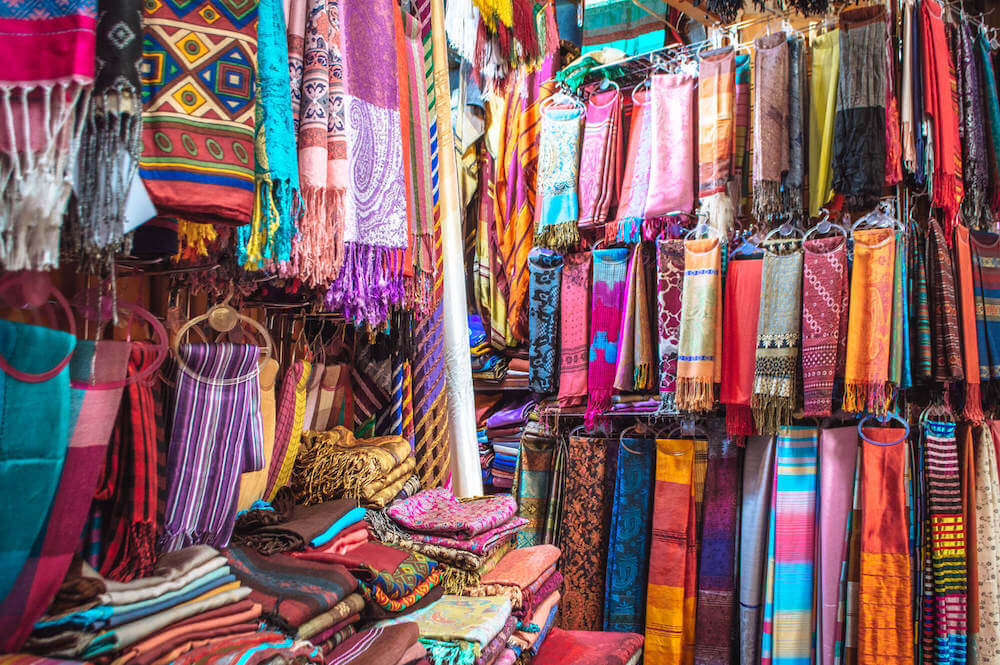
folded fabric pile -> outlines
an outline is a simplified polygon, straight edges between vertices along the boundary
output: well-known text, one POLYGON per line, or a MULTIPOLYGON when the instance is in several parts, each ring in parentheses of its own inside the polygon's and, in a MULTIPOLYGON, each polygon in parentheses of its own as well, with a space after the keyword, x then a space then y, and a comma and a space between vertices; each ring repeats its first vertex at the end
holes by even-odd
POLYGON ((426 650, 418 640, 419 635, 417 625, 411 621, 392 625, 372 627, 351 637, 327 655, 326 665, 427 665, 426 650))
POLYGON ((308 550, 333 551, 346 551, 368 541, 367 524, 363 521, 367 510, 357 507, 355 501, 348 499, 341 499, 307 506, 297 505, 282 509, 263 502, 257 502, 247 511, 238 516, 231 543, 251 548, 264 555, 308 550))
POLYGON ((507 357, 507 373, 503 383, 505 388, 512 389, 529 389, 529 361, 527 357, 517 356, 507 357))
POLYGON ((353 499, 367 506, 383 507, 402 493, 409 484, 416 462, 409 442, 401 436, 389 436, 364 439, 356 438, 350 430, 344 427, 336 427, 328 431, 311 431, 303 433, 301 447, 292 472, 291 486, 299 503, 309 505, 344 498, 353 499))
POLYGON ((496 409, 486 420, 486 436, 489 441, 492 452, 491 478, 494 488, 509 489, 513 486, 513 478, 519 453, 521 436, 531 413, 537 407, 537 401, 532 398, 522 399, 507 403, 496 409))
POLYGON ((630 633, 587 631, 575 631, 552 628, 547 638, 532 661, 532 665, 563 665, 570 662, 576 665, 637 665, 642 659, 644 639, 642 635, 630 633))

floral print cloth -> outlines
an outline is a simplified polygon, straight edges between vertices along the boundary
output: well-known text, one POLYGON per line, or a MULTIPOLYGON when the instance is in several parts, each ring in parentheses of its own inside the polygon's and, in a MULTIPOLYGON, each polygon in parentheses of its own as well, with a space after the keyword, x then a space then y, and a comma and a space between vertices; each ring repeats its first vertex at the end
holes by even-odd
POLYGON ((480 534, 471 538, 458 538, 418 533, 411 533, 410 538, 415 542, 437 545, 462 550, 476 554, 485 554, 490 552, 509 536, 516 533, 529 522, 524 518, 512 518, 502 525, 489 531, 480 534))
POLYGON ((465 538, 472 538, 506 523, 518 511, 516 502, 512 495, 500 495, 462 503, 445 488, 423 490, 412 497, 395 503, 387 509, 388 515, 405 528, 417 532, 465 538))

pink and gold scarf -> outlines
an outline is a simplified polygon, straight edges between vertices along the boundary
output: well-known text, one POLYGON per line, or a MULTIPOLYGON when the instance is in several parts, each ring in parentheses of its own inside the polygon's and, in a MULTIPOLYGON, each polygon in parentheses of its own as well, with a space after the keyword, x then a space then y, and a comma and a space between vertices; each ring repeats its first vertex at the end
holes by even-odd
POLYGON ((842 320, 846 319, 847 274, 846 239, 840 236, 807 240, 803 243, 804 253, 802 321, 802 368, 804 403, 804 415, 808 417, 824 417, 832 414, 832 399, 842 320))
POLYGON ((721 251, 718 237, 685 241, 684 273, 678 358, 676 405, 679 410, 702 412, 711 410, 714 406, 714 384, 721 381, 721 350, 722 336, 719 329, 721 319, 721 251))

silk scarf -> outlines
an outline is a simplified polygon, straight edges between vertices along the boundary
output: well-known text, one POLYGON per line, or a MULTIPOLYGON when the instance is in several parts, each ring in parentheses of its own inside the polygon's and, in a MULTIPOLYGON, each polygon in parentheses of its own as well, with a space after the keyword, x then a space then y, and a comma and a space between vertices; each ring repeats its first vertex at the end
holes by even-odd
POLYGON ((721 286, 721 246, 718 238, 685 240, 684 274, 679 336, 676 405, 679 410, 702 412, 711 410, 715 404, 714 384, 721 379, 721 356, 722 336, 717 329, 722 319, 721 286))
POLYGON ((784 210, 792 214, 802 214, 804 210, 803 201, 806 166, 805 159, 805 135, 804 100, 806 79, 805 75, 806 59, 802 38, 793 33, 788 36, 788 66, 789 82, 788 87, 789 157, 788 170, 782 178, 782 197, 784 210))
POLYGON ((580 151, 579 182, 579 228, 599 227, 606 221, 610 204, 619 185, 621 130, 621 96, 619 91, 611 90, 594 94, 588 100, 584 124, 582 144, 580 151))
POLYGON ((585 403, 587 395, 589 344, 590 290, 591 252, 581 252, 563 256, 563 273, 560 286, 559 329, 560 338, 559 347, 559 388, 558 397, 560 407, 574 406, 585 403))
POLYGON ((840 63, 840 31, 835 29, 814 37, 811 46, 811 70, 809 96, 809 216, 818 216, 821 208, 833 197, 833 172, 831 168, 833 156, 833 146, 840 63))
POLYGON ((832 414, 834 378, 837 367, 840 332, 846 328, 847 314, 847 238, 836 237, 813 239, 804 241, 802 325, 802 369, 804 404, 804 415, 808 417, 826 417, 832 414))
POLYGON ((538 248, 533 251, 529 258, 529 386, 533 393, 547 394, 556 392, 559 378, 559 354, 558 349, 560 294, 560 283, 564 261, 560 255, 549 250, 538 248))
POLYGON ((782 212, 781 197, 781 175, 789 169, 789 127, 787 119, 789 111, 789 64, 787 38, 782 32, 758 37, 755 41, 755 76, 753 113, 754 117, 753 148, 753 184, 754 216, 763 219, 782 212))
POLYGON ((579 217, 579 202, 578 187, 583 111, 578 108, 557 108, 550 106, 542 109, 538 156, 538 172, 537 187, 539 200, 535 230, 534 245, 554 249, 567 249, 576 245, 579 240, 577 221, 579 217))
POLYGON ((739 652, 738 661, 740 665, 755 665, 760 662, 760 623, 762 608, 765 556, 767 541, 768 517, 770 513, 774 471, 775 437, 754 437, 747 438, 742 475, 742 496, 740 513, 739 586, 739 652))
POLYGON ((599 414, 610 408, 620 334, 620 315, 625 288, 628 252, 625 248, 593 250, 594 262, 589 361, 588 368, 588 397, 586 413, 586 424, 592 426, 599 414))
POLYGON ((983 417, 981 402, 981 385, 979 366, 974 285, 969 230, 965 227, 960 225, 955 227, 954 238, 954 262, 956 267, 963 360, 963 367, 965 379, 965 405, 962 413, 966 419, 972 422, 980 422, 983 417))
POLYGON ((656 384, 654 348, 652 337, 652 323, 650 317, 649 296, 644 245, 639 243, 633 252, 626 281, 625 307, 622 312, 621 333, 621 342, 619 346, 614 385, 615 389, 624 392, 639 392, 651 389, 656 384))
MULTIPOLYGON (((697 166, 694 113, 696 78, 683 74, 654 74, 651 78, 651 101, 652 125, 649 181, 643 213, 644 220, 679 212, 685 213, 692 211, 697 187, 695 177, 697 166)), ((638 234, 634 231, 625 236, 635 238, 638 234)))
POLYGON ((684 241, 679 239, 668 239, 665 234, 656 239, 657 285, 657 319, 659 370, 659 389, 662 411, 675 411, 675 396, 677 384, 677 372, 685 257, 684 241))
POLYGON ((754 380, 754 365, 761 294, 762 259, 742 259, 729 262, 727 268, 724 304, 722 347, 722 362, 719 401, 726 406, 726 431, 731 436, 747 436, 755 433, 753 414, 750 406, 754 380))
POLYGON ((651 93, 647 92, 644 97, 636 95, 633 100, 626 158, 616 217, 613 223, 607 224, 605 228, 605 237, 608 242, 638 242, 645 213, 645 205, 651 172, 654 113, 651 93))

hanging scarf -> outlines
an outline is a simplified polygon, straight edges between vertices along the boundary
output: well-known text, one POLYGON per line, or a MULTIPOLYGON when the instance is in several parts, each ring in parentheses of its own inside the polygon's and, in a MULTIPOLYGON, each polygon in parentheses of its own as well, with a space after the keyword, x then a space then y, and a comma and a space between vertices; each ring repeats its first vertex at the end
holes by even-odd
POLYGON ((771 495, 774 479, 775 437, 752 437, 747 440, 742 477, 742 498, 740 514, 739 555, 739 665, 757 665, 760 661, 760 620, 762 612, 763 583, 768 521, 771 510, 771 495))
POLYGON ((889 361, 892 307, 892 286, 895 246, 892 230, 883 229, 854 231, 854 259, 850 295, 849 322, 845 383, 844 410, 853 413, 866 411, 878 414, 885 413, 893 397, 894 388, 889 382, 889 361))
POLYGON ((979 362, 979 374, 982 381, 1000 380, 1000 312, 989 303, 1000 294, 1000 238, 996 234, 981 232, 971 232, 972 259, 979 362))
POLYGON ((732 46, 703 54, 699 61, 698 98, 698 195, 713 227, 728 233, 735 211, 735 203, 728 190, 734 171, 734 152, 736 147, 735 98, 735 79, 736 59, 732 46))
POLYGON ((811 239, 804 242, 802 321, 802 370, 804 401, 804 415, 808 417, 826 417, 832 414, 833 391, 842 321, 848 316, 843 306, 847 293, 847 270, 846 239, 838 236, 828 238, 811 239))
POLYGON ((9 0, 0 5, 0 41, 3 47, 5 69, 0 91, 5 103, 0 119, 5 127, 0 145, 4 159, 0 171, 0 262, 6 270, 43 270, 58 266, 60 229, 71 187, 70 179, 86 114, 84 107, 95 79, 95 32, 97 25, 96 0, 70 0, 65 2, 27 3, 9 0))
POLYGON ((799 362, 803 255, 799 250, 785 256, 766 251, 763 258, 753 393, 751 401, 756 429, 762 434, 771 434, 789 423, 797 394, 797 366, 799 362))
POLYGON ((977 574, 980 627, 977 643, 980 663, 995 663, 1000 654, 1000 485, 998 481, 999 468, 993 433, 996 429, 996 421, 992 421, 981 428, 975 446, 975 484, 976 488, 975 507, 976 518, 975 531, 979 549, 977 561, 977 574))
POLYGON ((803 192, 806 166, 805 159, 805 126, 804 109, 806 58, 802 38, 792 33, 788 39, 788 124, 789 153, 788 170, 784 175, 782 185, 783 208, 787 213, 800 214, 804 213, 803 192))
POLYGON ((143 150, 139 171, 159 214, 176 216, 198 223, 249 224, 254 208, 254 124, 257 59, 257 5, 233 9, 224 2, 211 2, 204 11, 190 12, 169 3, 144 4, 143 67, 151 68, 143 73, 143 150), (210 58, 225 74, 204 79, 202 72, 210 58), (216 51, 224 42, 226 50, 216 55, 216 51), (184 88, 177 99, 173 93, 184 88))
POLYGON ((848 514, 846 539, 847 543, 847 564, 841 572, 841 592, 837 615, 843 617, 842 626, 838 626, 838 640, 835 644, 835 653, 843 653, 841 662, 845 665, 858 665, 859 661, 857 647, 858 604, 860 575, 862 498, 861 493, 861 456, 859 451, 853 479, 853 496, 850 513, 848 514))
POLYGON ((969 233, 966 227, 960 225, 955 227, 954 244, 956 272, 958 279, 958 303, 959 307, 965 383, 965 404, 963 412, 964 418, 972 422, 980 422, 983 417, 981 402, 981 383, 979 366, 975 303, 972 262, 969 233))
POLYGON ((546 394, 555 392, 558 385, 558 364, 559 356, 557 352, 558 337, 560 282, 563 264, 563 259, 559 254, 543 249, 536 249, 529 257, 529 386, 533 393, 546 394))
POLYGON ((822 207, 833 197, 833 173, 831 169, 840 62, 840 32, 836 29, 816 36, 811 45, 811 72, 809 94, 809 216, 818 216, 822 207))
POLYGON ((984 115, 980 122, 983 126, 990 177, 989 188, 989 205, 994 214, 1000 210, 1000 154, 1000 102, 989 40, 984 32, 980 31, 977 37, 976 51, 984 87, 981 92, 984 100, 984 115))
POLYGON ((762 219, 778 214, 782 211, 780 191, 782 176, 789 168, 789 100, 788 96, 789 64, 787 40, 785 34, 781 32, 762 36, 755 39, 753 146, 753 182, 754 216, 762 219))
POLYGON ((901 119, 903 165, 908 173, 913 174, 916 169, 916 133, 921 131, 920 126, 923 119, 915 116, 913 95, 914 83, 914 53, 918 46, 914 38, 914 13, 915 7, 913 2, 904 2, 902 8, 903 20, 901 37, 902 41, 900 113, 901 119))
POLYGON ((535 427, 527 427, 523 433, 520 445, 514 483, 511 493, 517 500, 518 516, 529 521, 518 534, 518 547, 530 547, 543 544, 547 503, 552 481, 554 459, 558 443, 556 438, 540 434, 535 427))
POLYGON ((962 168, 964 195, 961 204, 963 218, 966 224, 974 228, 987 228, 994 219, 989 204, 990 165, 987 150, 987 137, 984 119, 986 111, 984 106, 981 84, 984 75, 979 66, 971 26, 967 22, 957 26, 959 47, 956 57, 961 79, 961 110, 962 168))
POLYGON ((563 277, 561 284, 560 303, 559 390, 558 397, 560 407, 579 405, 586 401, 587 393, 589 344, 590 282, 591 252, 582 252, 564 256, 563 277))
POLYGON ((614 385, 615 389, 622 392, 639 392, 651 389, 656 382, 655 371, 655 362, 649 306, 649 296, 643 244, 639 243, 633 251, 626 282, 625 307, 622 312, 621 329, 621 341, 619 346, 614 385))
POLYGON ((931 376, 931 343, 930 310, 927 281, 926 243, 916 243, 914 247, 914 257, 917 264, 914 293, 915 299, 915 335, 917 351, 916 372, 919 377, 929 381, 931 376))
POLYGON ((606 221, 610 205, 619 182, 620 156, 621 93, 616 89, 595 94, 588 99, 580 156, 579 177, 579 228, 591 228, 601 226, 606 221))
POLYGON ((933 335, 932 334, 934 369, 933 376, 935 381, 946 383, 964 380, 962 358, 961 339, 956 301, 954 277, 950 252, 945 240, 944 233, 936 220, 932 219, 929 221, 928 246, 928 269, 933 335))
POLYGON ((920 2, 921 19, 923 90, 926 105, 925 112, 929 119, 934 154, 933 191, 932 204, 943 210, 945 215, 945 227, 949 232, 955 221, 964 195, 961 164, 962 154, 956 93, 957 85, 942 17, 943 10, 936 0, 920 2))
MULTIPOLYGON (((311 366, 307 361, 297 361, 286 371, 281 388, 276 409, 275 442, 268 473, 264 498, 269 501, 273 499, 279 489, 285 486, 289 481, 301 443, 301 434, 306 422, 306 413, 307 391, 310 377, 314 374, 317 397, 324 369, 322 365, 311 366)), ((308 421, 311 427, 312 417, 308 421)), ((314 415, 315 410, 308 415, 314 415)))
POLYGON ((675 399, 683 285, 684 261, 684 240, 668 239, 665 234, 656 239, 657 267, 657 289, 658 341, 661 411, 675 411, 675 399))
POLYGON ((726 431, 731 436, 747 436, 755 433, 753 415, 750 406, 754 380, 754 360, 757 343, 757 330, 761 297, 761 274, 763 261, 759 259, 733 260, 728 265, 726 279, 726 292, 724 300, 722 367, 719 399, 726 407, 726 431))
POLYGON ((886 23, 885 8, 880 5, 844 10, 840 15, 840 65, 838 74, 837 97, 833 141, 833 190, 847 197, 851 207, 864 207, 880 195, 885 177, 886 134, 885 89, 886 66, 885 51, 886 23))
POLYGON ((746 54, 738 54, 735 59, 734 124, 733 177, 730 182, 730 193, 736 214, 742 217, 749 214, 749 203, 748 194, 750 190, 747 180, 749 176, 749 159, 748 146, 750 115, 750 56, 746 54))
POLYGON ((964 423, 960 429, 961 491, 963 514, 963 523, 968 526, 966 532, 968 608, 967 628, 968 638, 967 652, 971 661, 978 662, 978 635, 980 628, 979 615, 978 572, 978 541, 977 534, 975 467, 973 433, 973 423, 964 423))
POLYGON ((890 343, 889 368, 889 381, 902 389, 910 387, 912 383, 910 375, 908 342, 909 336, 908 316, 905 304, 907 300, 906 285, 906 237, 904 233, 895 231, 895 245, 892 312, 892 327, 890 343))
POLYGON ((599 414, 610 408, 614 381, 620 330, 620 315, 625 288, 628 252, 626 248, 616 249, 600 249, 593 252, 594 263, 588 379, 588 396, 586 414, 586 425, 591 428, 599 414))
POLYGON ((897 42, 887 32, 884 37, 883 55, 887 74, 885 84, 885 126, 886 130, 885 141, 886 148, 885 153, 884 175, 883 186, 892 187, 898 184, 902 178, 902 149, 900 139, 900 123, 898 106, 895 90, 895 66, 896 60, 895 51, 897 42))
POLYGON ((610 243, 619 242, 638 242, 645 211, 645 203, 651 175, 652 143, 654 112, 650 98, 651 94, 647 92, 645 100, 641 100, 637 95, 633 99, 628 146, 616 218, 614 222, 606 225, 605 239, 610 243))
POLYGON ((721 252, 718 238, 685 241, 684 274, 679 336, 676 405, 679 410, 705 412, 714 408, 714 385, 721 380, 721 350, 722 336, 718 330, 721 320, 721 252))
POLYGON ((579 216, 579 204, 577 188, 580 153, 582 110, 575 108, 556 108, 550 107, 542 111, 538 156, 538 174, 537 185, 539 200, 534 241, 536 246, 547 247, 554 249, 568 249, 580 242, 576 223, 579 216))
POLYGON ((651 77, 651 103, 652 119, 650 172, 643 213, 644 220, 679 212, 690 212, 694 206, 696 186, 695 173, 697 164, 694 114, 696 77, 682 74, 656 74, 651 77))

